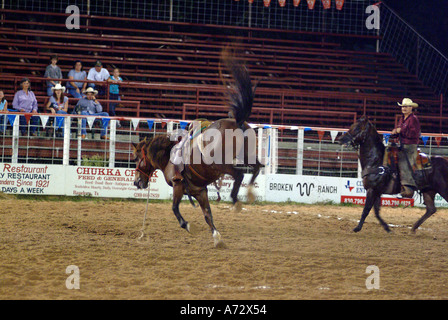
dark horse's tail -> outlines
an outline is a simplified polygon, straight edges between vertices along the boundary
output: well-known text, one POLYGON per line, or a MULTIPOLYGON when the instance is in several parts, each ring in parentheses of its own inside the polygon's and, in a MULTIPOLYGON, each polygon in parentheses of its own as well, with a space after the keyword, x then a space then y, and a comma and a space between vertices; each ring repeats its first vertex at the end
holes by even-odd
POLYGON ((242 128, 245 121, 247 121, 251 113, 254 97, 255 88, 252 88, 252 85, 249 72, 245 66, 226 51, 224 51, 222 55, 222 59, 228 69, 231 73, 235 82, 233 88, 229 93, 230 107, 238 127, 242 128))

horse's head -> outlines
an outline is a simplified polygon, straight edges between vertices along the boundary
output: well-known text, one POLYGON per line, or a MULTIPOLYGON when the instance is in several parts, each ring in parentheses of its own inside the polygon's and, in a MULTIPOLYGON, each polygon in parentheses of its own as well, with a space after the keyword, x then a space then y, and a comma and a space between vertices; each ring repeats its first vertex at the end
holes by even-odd
POLYGON ((133 150, 134 160, 136 163, 136 169, 134 179, 134 185, 139 189, 144 189, 148 187, 149 180, 155 169, 150 160, 148 156, 148 151, 149 141, 145 139, 137 144, 133 144, 133 150))
POLYGON ((350 128, 346 133, 338 138, 338 142, 342 145, 350 145, 355 148, 364 142, 367 136, 369 128, 370 128, 371 124, 367 116, 363 116, 357 120, 350 128))

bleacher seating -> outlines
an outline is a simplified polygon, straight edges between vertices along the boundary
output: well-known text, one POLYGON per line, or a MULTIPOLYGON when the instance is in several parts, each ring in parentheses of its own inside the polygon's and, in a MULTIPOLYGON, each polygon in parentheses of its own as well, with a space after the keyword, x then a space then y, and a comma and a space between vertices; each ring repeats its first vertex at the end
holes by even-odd
MULTIPOLYGON (((310 125, 347 127, 347 122, 334 120, 338 117, 301 116, 304 110, 366 113, 373 116, 378 129, 390 129, 393 125, 397 102, 407 95, 426 107, 421 109, 427 115, 438 114, 440 109, 439 99, 413 75, 387 54, 343 48, 334 35, 327 36, 324 43, 321 35, 313 35, 290 31, 286 33, 276 30, 239 30, 233 27, 193 26, 189 24, 134 20, 106 17, 91 17, 89 26, 82 26, 81 30, 74 32, 65 28, 65 15, 32 12, 18 12, 5 10, 0 28, 0 71, 4 77, 10 75, 19 78, 23 76, 42 77, 50 56, 56 53, 59 57, 59 65, 66 76, 76 58, 83 61, 85 71, 99 58, 107 69, 119 67, 123 78, 128 83, 121 86, 126 99, 140 101, 141 105, 137 115, 130 105, 122 114, 146 117, 165 115, 173 118, 190 115, 182 112, 184 104, 198 104, 200 110, 210 110, 200 106, 221 105, 225 103, 223 80, 229 80, 225 70, 220 73, 220 54, 223 48, 230 44, 247 64, 255 83, 259 81, 254 108, 280 110, 271 117, 272 112, 254 112, 251 121, 264 123, 272 121, 277 124, 299 124, 305 121, 310 125), (297 110, 287 114, 282 110, 297 110)), ((2 78, 0 85, 10 99, 17 88, 17 82, 6 81, 2 78)), ((32 86, 41 103, 45 98, 43 81, 39 81, 32 86)))

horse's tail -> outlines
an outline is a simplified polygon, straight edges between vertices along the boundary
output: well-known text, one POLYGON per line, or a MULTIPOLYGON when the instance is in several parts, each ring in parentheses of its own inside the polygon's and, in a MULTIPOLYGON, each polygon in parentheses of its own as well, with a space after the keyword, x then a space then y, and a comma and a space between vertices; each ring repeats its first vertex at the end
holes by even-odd
POLYGON ((225 50, 222 55, 222 59, 225 64, 232 75, 235 83, 234 86, 234 90, 229 91, 230 107, 238 127, 242 127, 244 122, 247 121, 251 113, 252 107, 253 105, 255 88, 252 88, 252 85, 249 72, 245 66, 233 56, 229 54, 227 50, 225 50))

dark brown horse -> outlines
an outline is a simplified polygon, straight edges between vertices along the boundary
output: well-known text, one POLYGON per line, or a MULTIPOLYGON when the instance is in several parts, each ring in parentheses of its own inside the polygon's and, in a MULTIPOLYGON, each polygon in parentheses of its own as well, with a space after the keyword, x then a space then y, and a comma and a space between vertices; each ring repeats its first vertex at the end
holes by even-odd
MULTIPOLYGON (((255 133, 245 121, 250 117, 254 94, 249 74, 246 68, 235 60, 228 57, 224 61, 231 72, 235 83, 233 90, 229 91, 231 118, 221 119, 211 124, 203 133, 192 139, 188 147, 187 158, 182 174, 183 180, 174 179, 175 170, 172 160, 171 151, 178 144, 178 140, 169 135, 158 135, 147 141, 142 141, 133 146, 136 165, 134 184, 137 188, 147 188, 149 178, 156 169, 160 169, 163 173, 166 181, 173 189, 173 202, 172 209, 182 228, 190 232, 190 225, 182 216, 179 210, 179 205, 184 194, 197 200, 203 212, 206 221, 212 232, 215 246, 222 244, 221 236, 214 225, 207 192, 207 186, 215 181, 225 174, 230 174, 234 179, 231 197, 235 208, 240 208, 237 196, 244 176, 243 166, 252 169, 252 177, 249 185, 252 187, 262 165, 256 158, 256 151, 251 138, 255 133), (242 166, 235 166, 235 161, 238 157, 242 166), (220 162, 219 155, 222 157, 220 162)), ((254 199, 251 189, 249 188, 248 199, 254 199)))
MULTIPOLYGON (((367 192, 365 205, 358 226, 354 229, 355 233, 361 230, 364 222, 370 211, 373 206, 377 218, 386 231, 390 232, 389 226, 380 216, 381 194, 396 194, 400 192, 400 185, 396 170, 397 169, 383 166, 383 160, 385 152, 382 135, 379 135, 373 124, 369 121, 367 117, 363 116, 357 122, 352 125, 348 131, 337 140, 342 144, 349 144, 356 148, 359 148, 359 158, 363 172, 363 185, 367 192)), ((442 157, 436 156, 430 157, 431 167, 426 173, 426 177, 424 187, 418 186, 423 195, 426 212, 413 226, 411 230, 413 232, 427 219, 437 211, 434 202, 435 195, 439 193, 444 199, 448 201, 448 161, 442 157)))

